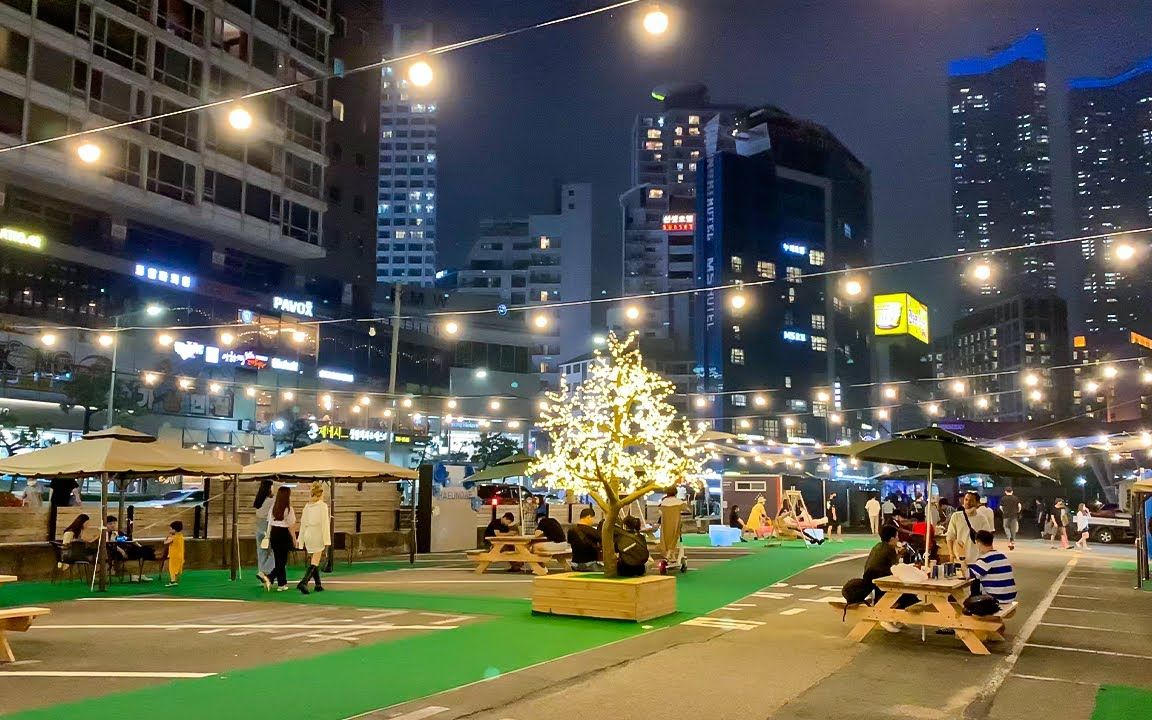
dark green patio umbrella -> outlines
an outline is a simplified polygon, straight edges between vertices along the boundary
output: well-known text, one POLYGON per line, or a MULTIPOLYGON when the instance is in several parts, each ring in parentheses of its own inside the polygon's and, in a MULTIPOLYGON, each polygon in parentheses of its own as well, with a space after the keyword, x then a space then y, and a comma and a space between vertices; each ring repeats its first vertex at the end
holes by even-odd
MULTIPOLYGON (((1033 468, 972 443, 965 437, 937 427, 928 427, 923 429, 893 434, 890 438, 824 448, 825 454, 927 470, 927 504, 931 505, 933 476, 936 470, 945 470, 950 475, 973 474, 977 473, 1010 477, 1031 477, 1052 479, 1033 468)), ((928 522, 926 541, 932 537, 931 512, 925 514, 928 522)))

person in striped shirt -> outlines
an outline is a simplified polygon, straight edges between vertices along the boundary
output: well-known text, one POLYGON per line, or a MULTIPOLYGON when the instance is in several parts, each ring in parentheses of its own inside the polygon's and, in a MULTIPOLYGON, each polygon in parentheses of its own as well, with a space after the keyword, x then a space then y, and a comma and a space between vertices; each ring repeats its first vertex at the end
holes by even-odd
POLYGON ((993 547, 994 537, 991 531, 981 530, 976 532, 976 543, 979 554, 979 558, 968 566, 970 577, 979 582, 982 594, 991 596, 1001 603, 1008 603, 1016 600, 1017 594, 1012 566, 1006 555, 993 547))

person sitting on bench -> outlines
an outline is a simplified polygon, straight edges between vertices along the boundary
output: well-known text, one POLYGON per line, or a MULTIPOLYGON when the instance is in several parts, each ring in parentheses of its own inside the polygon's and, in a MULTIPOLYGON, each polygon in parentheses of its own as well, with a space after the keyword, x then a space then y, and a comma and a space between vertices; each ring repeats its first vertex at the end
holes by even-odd
POLYGON ((572 566, 574 570, 593 570, 600 557, 601 534, 595 523, 595 512, 590 506, 581 510, 577 524, 570 526, 567 535, 567 540, 572 550, 572 566))
POLYGON ((980 529, 976 534, 976 543, 979 554, 978 559, 968 565, 969 575, 979 583, 979 593, 993 597, 1003 605, 1013 602, 1017 599, 1017 590, 1012 566, 1006 555, 993 547, 994 537, 992 532, 980 529))
POLYGON ((623 526, 615 526, 615 541, 617 556, 617 572, 620 577, 635 577, 644 576, 646 569, 646 564, 650 557, 646 539, 641 535, 642 527, 640 519, 634 516, 628 516, 623 519, 623 526))
POLYGON ((90 519, 89 515, 81 513, 67 526, 62 535, 62 564, 69 564, 79 561, 95 562, 96 547, 85 540, 83 536, 87 530, 87 525, 90 519))
MULTIPOLYGON (((493 545, 493 539, 501 535, 513 535, 517 534, 518 526, 515 521, 515 517, 511 512, 507 512, 495 519, 486 526, 484 533, 484 538, 490 549, 493 545)), ((523 568, 523 563, 517 562, 509 562, 508 572, 520 572, 523 568)), ((511 552, 506 549, 505 552, 511 552)))
POLYGON ((535 535, 539 540, 534 540, 530 547, 535 551, 550 553, 570 553, 573 549, 568 542, 562 526, 556 519, 549 516, 538 516, 535 535))
MULTIPOLYGON (((891 576, 893 567, 898 563, 901 552, 898 539, 898 529, 892 525, 885 525, 880 530, 880 540, 871 550, 866 561, 863 579, 869 583, 872 593, 877 601, 884 593, 872 582, 876 579, 891 576)), ((916 603, 918 599, 914 594, 904 594, 896 601, 895 608, 904 609, 916 603)), ((889 632, 899 632, 900 627, 892 623, 885 622, 880 625, 889 632)))

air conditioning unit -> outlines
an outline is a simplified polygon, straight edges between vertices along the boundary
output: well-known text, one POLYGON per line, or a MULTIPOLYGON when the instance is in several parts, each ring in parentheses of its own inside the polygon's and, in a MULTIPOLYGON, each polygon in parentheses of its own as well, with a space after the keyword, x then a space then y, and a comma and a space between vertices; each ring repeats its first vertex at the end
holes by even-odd
POLYGON ((110 234, 113 239, 118 241, 122 241, 126 240, 127 230, 126 224, 117 221, 113 221, 110 230, 110 234))

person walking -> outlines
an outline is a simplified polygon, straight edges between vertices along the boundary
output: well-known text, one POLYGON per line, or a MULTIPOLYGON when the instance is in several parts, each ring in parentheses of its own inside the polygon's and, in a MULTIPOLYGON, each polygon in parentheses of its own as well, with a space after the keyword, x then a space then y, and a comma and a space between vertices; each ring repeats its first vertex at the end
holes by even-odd
POLYGON ((838 542, 843 542, 842 525, 840 521, 840 517, 836 502, 837 494, 833 492, 828 495, 826 503, 826 509, 825 516, 828 522, 828 540, 836 536, 838 542))
POLYGON ((872 534, 878 536, 880 529, 880 518, 882 506, 874 493, 865 504, 865 508, 872 534))
POLYGON ((324 484, 318 481, 312 483, 310 492, 311 498, 305 506, 301 515, 298 543, 309 555, 309 564, 304 576, 296 586, 302 594, 310 594, 307 585, 310 579, 314 581, 314 587, 317 592, 325 590, 321 583, 319 567, 325 550, 332 542, 329 506, 324 502, 324 484))
POLYGON ((1045 536, 1046 532, 1046 525, 1047 515, 1044 503, 1039 497, 1034 500, 1034 509, 1039 536, 1042 540, 1045 536))
POLYGON ((1014 494, 1013 488, 1009 487, 1004 490, 999 504, 1002 516, 1004 530, 1008 541, 1008 550, 1014 550, 1015 539, 1019 531, 1019 518, 1022 507, 1021 502, 1014 494))
POLYGON ((286 568, 289 553, 296 544, 296 516, 291 505, 291 489, 283 484, 277 491, 270 515, 269 526, 269 541, 274 560, 274 569, 269 579, 276 584, 278 592, 288 590, 286 568))
POLYGON ((1091 514, 1087 507, 1084 503, 1080 503, 1074 518, 1073 518, 1079 537, 1075 544, 1077 549, 1088 550, 1089 529, 1089 525, 1091 514))
POLYGON ((882 524, 885 525, 891 524, 896 513, 896 506, 892 496, 890 495, 881 503, 882 524))
POLYGON ((255 519, 255 533, 257 548, 256 552, 258 568, 257 577, 267 591, 271 589, 270 575, 276 566, 270 544, 269 531, 270 514, 274 503, 272 490, 273 484, 271 480, 261 480, 253 504, 255 519))
MULTIPOLYGON (((1052 514, 1052 521, 1054 528, 1053 539, 1053 544, 1058 536, 1060 540, 1060 547, 1065 550, 1070 548, 1068 537, 1069 516, 1064 501, 1061 499, 1056 501, 1052 514)), ((1056 545, 1050 546, 1054 549, 1056 545)))

